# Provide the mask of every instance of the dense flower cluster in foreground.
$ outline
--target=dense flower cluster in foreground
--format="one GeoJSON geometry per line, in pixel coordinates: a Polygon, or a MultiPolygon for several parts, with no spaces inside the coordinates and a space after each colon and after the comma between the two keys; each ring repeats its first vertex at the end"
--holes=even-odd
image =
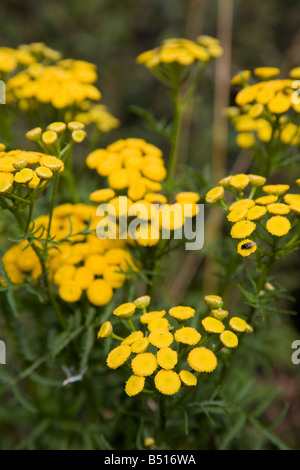
{"type": "Polygon", "coordinates": [[[236,102],[237,106],[227,110],[238,133],[237,138],[237,144],[243,148],[252,148],[257,142],[267,143],[274,139],[278,139],[283,145],[290,146],[298,146],[300,142],[300,137],[299,126],[296,119],[300,111],[299,97],[297,92],[299,85],[297,81],[300,77],[300,68],[298,67],[291,70],[289,74],[290,78],[282,79],[276,77],[280,72],[279,68],[271,67],[260,67],[254,70],[254,75],[261,80],[253,84],[249,83],[252,73],[248,70],[243,71],[232,79],[232,84],[243,89],[237,93],[236,102]]]}
{"type": "MultiPolygon", "coordinates": [[[[65,204],[54,208],[50,234],[46,233],[49,222],[49,216],[41,216],[33,221],[31,227],[40,247],[45,244],[49,235],[52,241],[52,247],[48,249],[47,267],[49,280],[57,286],[59,296],[66,302],[73,303],[79,301],[84,295],[91,304],[99,307],[108,304],[112,298],[114,289],[122,287],[130,272],[137,269],[130,254],[126,249],[126,240],[101,240],[96,236],[95,228],[99,220],[92,206],[81,204],[74,205],[70,204],[65,204]]],[[[21,284],[25,282],[27,277],[37,280],[42,274],[42,270],[39,258],[35,250],[26,242],[22,242],[11,247],[3,257],[3,264],[6,272],[12,283],[21,284]]]]}
{"type": "MultiPolygon", "coordinates": [[[[270,242],[266,236],[283,237],[289,233],[299,222],[300,208],[300,193],[288,193],[290,186],[285,184],[274,184],[266,185],[266,178],[256,175],[236,174],[238,175],[229,176],[221,180],[218,185],[210,190],[206,195],[206,202],[211,204],[218,203],[228,211],[227,219],[232,225],[230,233],[232,238],[240,240],[237,247],[237,251],[241,256],[246,257],[250,255],[256,251],[258,243],[263,241],[270,242]],[[236,198],[227,205],[224,200],[225,190],[236,198]],[[245,197],[244,190],[251,185],[251,190],[249,195],[245,197]]],[[[299,186],[299,180],[297,182],[299,186]]]]}
{"type": "Polygon", "coordinates": [[[197,327],[188,326],[187,322],[197,314],[194,308],[186,306],[175,306],[168,310],[146,311],[151,301],[149,296],[140,297],[133,302],[122,304],[113,311],[113,315],[120,320],[132,330],[131,334],[121,337],[115,333],[112,323],[108,321],[103,324],[98,333],[98,339],[110,337],[120,341],[120,345],[112,349],[107,356],[107,366],[112,369],[116,369],[126,364],[131,368],[132,372],[125,385],[125,391],[127,395],[134,396],[143,391],[146,385],[164,395],[175,395],[182,386],[196,386],[201,377],[201,373],[211,373],[216,369],[218,361],[217,354],[224,348],[237,348],[239,343],[238,336],[243,333],[252,333],[253,329],[243,318],[234,316],[229,317],[229,312],[223,309],[223,301],[221,297],[214,295],[207,295],[204,300],[210,308],[210,315],[198,317],[197,327]]]}

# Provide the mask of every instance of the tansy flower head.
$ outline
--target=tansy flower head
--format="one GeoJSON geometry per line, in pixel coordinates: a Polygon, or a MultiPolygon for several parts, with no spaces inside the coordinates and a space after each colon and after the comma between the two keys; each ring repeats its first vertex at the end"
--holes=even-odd
{"type": "Polygon", "coordinates": [[[198,372],[210,372],[214,371],[217,366],[217,359],[214,353],[210,350],[204,347],[197,347],[192,349],[188,355],[187,359],[188,363],[192,369],[198,372]]]}
{"type": "Polygon", "coordinates": [[[138,354],[132,359],[131,364],[132,369],[134,374],[138,376],[150,376],[156,370],[157,366],[157,360],[155,356],[151,353],[146,352],[144,353],[138,354]]]}
{"type": "Polygon", "coordinates": [[[223,198],[224,194],[224,190],[223,186],[218,186],[213,188],[206,194],[205,199],[207,203],[213,203],[217,202],[223,198]]]}
{"type": "Polygon", "coordinates": [[[226,318],[228,317],[229,313],[227,310],[224,310],[220,308],[219,309],[215,309],[211,310],[211,315],[217,319],[221,321],[226,318]]]}
{"type": "MultiPolygon", "coordinates": [[[[23,184],[29,183],[33,178],[34,177],[34,173],[32,169],[28,168],[24,168],[22,169],[14,175],[14,180],[16,183],[23,184]]],[[[52,176],[52,171],[51,174],[52,176]]]]}
{"type": "Polygon", "coordinates": [[[47,126],[47,130],[56,132],[57,134],[61,134],[65,131],[67,127],[65,123],[63,122],[53,122],[47,126]]]}
{"type": "Polygon", "coordinates": [[[276,67],[258,67],[254,69],[253,73],[258,77],[265,80],[268,80],[275,77],[280,74],[280,69],[276,67]]]}
{"type": "Polygon", "coordinates": [[[48,180],[52,178],[53,177],[53,173],[52,173],[51,169],[44,167],[37,167],[35,171],[37,176],[41,179],[39,180],[48,180]]]}
{"type": "Polygon", "coordinates": [[[178,359],[178,355],[176,351],[168,347],[166,347],[158,350],[157,355],[157,361],[158,365],[164,369],[173,369],[177,363],[178,359]]]}
{"type": "Polygon", "coordinates": [[[108,354],[107,361],[106,361],[109,368],[114,369],[118,368],[126,362],[130,356],[131,352],[131,350],[130,346],[125,344],[126,345],[121,345],[115,348],[108,354]]]}
{"type": "Polygon", "coordinates": [[[194,374],[189,371],[185,370],[181,370],[179,373],[179,376],[183,384],[187,386],[196,386],[197,384],[197,378],[194,374]]]}
{"type": "Polygon", "coordinates": [[[199,342],[201,338],[201,334],[195,329],[190,327],[183,327],[175,331],[174,336],[176,341],[182,343],[189,345],[195,345],[199,342]]]}
{"type": "Polygon", "coordinates": [[[230,185],[236,189],[241,190],[242,190],[249,184],[250,180],[249,176],[248,176],[244,174],[233,175],[230,181],[230,185]]]}
{"type": "Polygon", "coordinates": [[[277,185],[266,185],[262,188],[265,193],[273,195],[282,195],[288,191],[290,187],[289,185],[279,184],[275,184],[277,185]]]}
{"type": "Polygon", "coordinates": [[[145,377],[137,376],[132,374],[126,382],[125,389],[126,394],[131,397],[136,395],[142,391],[144,387],[145,383],[145,377]]]}
{"type": "Polygon", "coordinates": [[[180,378],[178,374],[175,372],[171,370],[165,370],[161,369],[156,375],[154,380],[155,382],[155,386],[159,392],[160,392],[165,395],[173,395],[179,391],[181,384],[180,378]]]}
{"type": "Polygon", "coordinates": [[[42,134],[42,129],[39,127],[35,127],[37,128],[32,129],[25,134],[26,138],[31,141],[38,141],[40,138],[42,134]]]}
{"type": "Polygon", "coordinates": [[[166,310],[163,310],[159,311],[154,311],[143,314],[140,318],[140,321],[145,324],[147,324],[154,319],[158,318],[162,318],[166,313],[166,310]]]}
{"type": "Polygon", "coordinates": [[[181,306],[178,306],[171,308],[169,311],[170,316],[177,319],[177,320],[182,321],[186,320],[193,317],[195,313],[195,309],[194,309],[190,307],[181,306]]]}
{"type": "Polygon", "coordinates": [[[255,187],[259,187],[264,185],[266,182],[266,178],[259,175],[257,175],[249,174],[250,184],[255,187]]]}
{"type": "Polygon", "coordinates": [[[264,206],[256,205],[254,206],[248,210],[247,215],[247,220],[248,220],[252,221],[261,219],[265,214],[267,211],[265,207],[264,206]]]}
{"type": "Polygon", "coordinates": [[[137,340],[131,345],[131,348],[132,352],[136,354],[143,353],[146,351],[147,351],[149,344],[149,340],[146,338],[142,338],[137,340]]]}
{"type": "Polygon", "coordinates": [[[143,332],[141,331],[135,331],[125,338],[122,342],[122,344],[126,344],[131,345],[136,341],[143,338],[144,336],[143,332]]]}
{"type": "Polygon", "coordinates": [[[215,295],[206,295],[204,298],[205,302],[212,308],[222,308],[223,306],[223,301],[222,297],[215,295]]]}
{"type": "Polygon", "coordinates": [[[285,217],[281,216],[273,216],[267,221],[266,226],[267,229],[269,233],[275,236],[280,237],[285,235],[289,232],[291,228],[291,224],[289,220],[285,217]]]}
{"type": "MultiPolygon", "coordinates": [[[[268,205],[273,203],[277,201],[278,200],[278,196],[273,195],[269,195],[267,196],[263,196],[256,199],[255,202],[257,204],[264,205],[268,205]]],[[[254,202],[253,203],[254,205],[254,202]]]]}
{"type": "Polygon", "coordinates": [[[141,297],[140,297],[134,300],[134,303],[138,309],[142,309],[142,310],[148,307],[150,303],[151,299],[150,296],[146,295],[141,297]]]}
{"type": "Polygon", "coordinates": [[[290,211],[290,206],[286,204],[282,203],[275,203],[267,205],[267,209],[271,214],[278,215],[285,215],[289,213],[290,211]]]}
{"type": "Polygon", "coordinates": [[[255,204],[253,200],[251,199],[243,199],[233,202],[229,208],[230,212],[231,211],[242,208],[248,209],[254,206],[255,204]]]}
{"type": "Polygon", "coordinates": [[[44,131],[42,135],[42,140],[44,144],[48,145],[52,145],[57,141],[58,137],[57,133],[53,131],[44,131]]]}
{"type": "Polygon", "coordinates": [[[229,324],[232,329],[237,332],[243,332],[245,331],[247,326],[247,322],[243,319],[239,317],[233,317],[229,320],[229,324]]]}
{"type": "Polygon", "coordinates": [[[156,347],[159,348],[167,347],[171,345],[173,341],[173,336],[170,332],[163,330],[155,330],[150,333],[148,337],[149,342],[156,347]]]}
{"type": "Polygon", "coordinates": [[[221,321],[211,316],[208,316],[204,318],[201,323],[205,330],[209,333],[221,333],[225,328],[225,327],[221,321]]]}
{"type": "Polygon", "coordinates": [[[288,194],[284,195],[284,199],[283,197],[285,203],[291,205],[296,203],[300,203],[300,194],[288,194]]]}
{"type": "Polygon", "coordinates": [[[99,203],[106,202],[115,197],[115,192],[113,189],[109,188],[105,189],[103,189],[97,190],[90,194],[89,197],[90,201],[99,203]]]}
{"type": "Polygon", "coordinates": [[[236,348],[238,345],[238,337],[233,332],[226,330],[224,330],[220,335],[220,339],[224,346],[228,348],[236,348]]]}
{"type": "Polygon", "coordinates": [[[59,289],[59,294],[62,299],[67,302],[71,303],[76,302],[80,299],[82,294],[82,290],[79,284],[74,280],[65,280],[60,284],[59,289]]]}
{"type": "Polygon", "coordinates": [[[253,240],[249,239],[245,239],[245,240],[240,241],[237,247],[237,251],[241,256],[246,257],[252,254],[257,250],[257,246],[255,242],[253,240]]]}
{"type": "Polygon", "coordinates": [[[108,304],[112,298],[113,294],[113,290],[111,286],[105,281],[102,279],[95,279],[89,286],[87,290],[87,295],[88,299],[93,305],[98,306],[102,306],[108,304]]]}
{"type": "Polygon", "coordinates": [[[101,326],[101,327],[98,333],[97,338],[107,338],[111,336],[113,332],[113,328],[111,322],[107,321],[101,326]]]}
{"type": "Polygon", "coordinates": [[[248,211],[248,209],[244,207],[240,207],[242,208],[238,208],[231,211],[229,213],[227,216],[228,221],[233,223],[237,222],[246,218],[248,211]]]}
{"type": "Polygon", "coordinates": [[[255,230],[256,226],[254,222],[244,220],[236,223],[235,223],[231,229],[231,234],[232,238],[244,238],[250,235],[255,230]]]}
{"type": "Polygon", "coordinates": [[[151,320],[148,324],[148,330],[151,332],[157,330],[164,330],[168,331],[170,326],[170,325],[167,319],[165,318],[158,318],[151,320]]]}
{"type": "Polygon", "coordinates": [[[118,317],[127,319],[132,317],[136,309],[136,308],[135,304],[131,302],[132,303],[125,303],[116,308],[113,312],[114,315],[118,317]]]}

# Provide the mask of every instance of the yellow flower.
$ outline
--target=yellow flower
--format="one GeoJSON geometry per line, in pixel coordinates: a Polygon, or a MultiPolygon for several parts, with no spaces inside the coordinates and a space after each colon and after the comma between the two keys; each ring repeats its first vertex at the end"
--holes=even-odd
{"type": "Polygon", "coordinates": [[[107,338],[111,336],[113,332],[113,328],[111,322],[107,321],[105,322],[104,322],[98,332],[97,338],[107,338]]]}
{"type": "Polygon", "coordinates": [[[155,440],[151,437],[147,437],[144,441],[144,446],[147,447],[151,447],[155,445],[155,440]]]}
{"type": "Polygon", "coordinates": [[[142,339],[144,336],[143,332],[141,331],[136,331],[132,333],[123,340],[121,344],[127,344],[130,346],[135,342],[138,340],[142,339]]]}
{"type": "Polygon", "coordinates": [[[145,377],[137,376],[132,374],[126,382],[125,389],[126,394],[131,397],[136,395],[142,391],[144,387],[145,383],[145,377]]]}
{"type": "Polygon", "coordinates": [[[166,314],[166,310],[161,310],[163,311],[154,311],[143,314],[140,318],[140,321],[145,324],[147,324],[151,321],[157,318],[161,318],[166,314]]]}
{"type": "Polygon", "coordinates": [[[151,299],[150,296],[146,295],[144,296],[142,296],[134,300],[134,303],[138,309],[142,309],[142,310],[148,307],[150,303],[151,299]]]}
{"type": "Polygon", "coordinates": [[[266,182],[266,178],[259,175],[249,174],[250,184],[255,187],[258,187],[263,186],[266,182]]]}
{"type": "Polygon", "coordinates": [[[189,204],[196,203],[200,200],[200,196],[197,193],[193,192],[179,192],[175,197],[176,202],[180,203],[184,203],[189,204]]]}
{"type": "Polygon", "coordinates": [[[217,366],[217,359],[214,353],[210,350],[204,347],[198,347],[191,350],[189,354],[187,359],[188,363],[192,369],[198,372],[210,372],[214,371],[217,366]]]}
{"type": "Polygon", "coordinates": [[[223,298],[217,295],[206,295],[204,298],[205,302],[212,308],[222,308],[223,306],[223,298]]]}
{"type": "Polygon", "coordinates": [[[267,209],[271,214],[278,215],[285,215],[289,213],[290,211],[290,206],[283,203],[275,203],[267,205],[267,209]]]}
{"type": "Polygon", "coordinates": [[[289,185],[279,184],[275,184],[273,185],[269,185],[263,186],[262,190],[268,194],[275,195],[283,195],[290,187],[289,185]]]}
{"type": "Polygon", "coordinates": [[[278,200],[278,196],[273,195],[269,195],[267,196],[263,196],[256,199],[255,202],[257,204],[264,205],[268,205],[273,203],[277,201],[278,200]]]}
{"type": "Polygon", "coordinates": [[[242,208],[248,209],[254,206],[255,204],[253,200],[251,199],[243,199],[233,202],[229,208],[230,212],[231,211],[242,208]]]}
{"type": "Polygon", "coordinates": [[[44,167],[48,168],[54,173],[62,171],[64,166],[62,161],[55,157],[56,156],[50,156],[46,155],[40,158],[40,165],[44,167]]]}
{"type": "Polygon", "coordinates": [[[41,179],[39,180],[48,180],[52,178],[53,177],[53,173],[52,173],[51,169],[44,167],[37,167],[35,171],[37,176],[41,179]]]}
{"type": "Polygon", "coordinates": [[[169,311],[170,316],[177,319],[178,320],[183,321],[193,317],[195,313],[195,309],[194,309],[190,307],[181,306],[178,306],[171,308],[169,311]]]}
{"type": "Polygon", "coordinates": [[[76,302],[81,299],[82,290],[80,286],[76,281],[72,280],[66,280],[61,282],[59,286],[59,296],[65,301],[71,303],[76,302]]]}
{"type": "Polygon", "coordinates": [[[53,145],[57,140],[58,136],[56,132],[52,131],[45,131],[42,135],[42,140],[44,144],[49,145],[53,145]]]}
{"type": "Polygon", "coordinates": [[[148,325],[148,330],[151,332],[157,330],[164,330],[168,331],[170,326],[170,325],[167,319],[165,318],[157,318],[159,319],[154,319],[149,322],[148,325]]]}
{"type": "Polygon", "coordinates": [[[132,344],[131,347],[132,352],[136,354],[143,353],[148,349],[149,343],[148,339],[146,338],[142,338],[140,339],[139,339],[132,344]]]}
{"type": "Polygon", "coordinates": [[[272,235],[280,237],[285,235],[289,232],[291,228],[291,224],[289,220],[285,217],[281,216],[274,216],[269,219],[266,224],[266,227],[269,233],[273,234],[272,235]]]}
{"type": "Polygon", "coordinates": [[[47,126],[47,130],[57,132],[55,133],[59,134],[63,133],[66,129],[67,127],[65,123],[63,122],[53,122],[47,126]]]}
{"type": "Polygon", "coordinates": [[[246,257],[252,254],[257,250],[257,246],[255,242],[254,241],[249,239],[245,239],[245,240],[240,241],[237,247],[237,253],[244,257],[246,257]]]}
{"type": "Polygon", "coordinates": [[[196,386],[197,384],[197,378],[194,374],[189,371],[185,370],[181,370],[179,373],[179,376],[183,384],[187,386],[196,386]]]}
{"type": "Polygon", "coordinates": [[[211,310],[211,315],[217,319],[222,321],[224,319],[228,317],[229,313],[227,310],[224,310],[220,308],[219,309],[215,309],[211,310]]]}
{"type": "Polygon", "coordinates": [[[235,223],[231,229],[231,234],[232,238],[244,238],[250,235],[254,231],[256,227],[255,223],[247,220],[248,221],[243,220],[236,223],[235,223]]]}
{"type": "Polygon", "coordinates": [[[225,328],[225,327],[221,321],[211,316],[207,316],[201,322],[204,329],[209,333],[221,333],[225,328]]]}
{"type": "Polygon", "coordinates": [[[255,139],[253,135],[249,132],[241,132],[237,134],[236,138],[236,142],[239,147],[247,149],[253,147],[253,146],[255,143],[255,139]]]}
{"type": "Polygon", "coordinates": [[[290,208],[295,214],[299,216],[300,214],[300,201],[299,203],[295,203],[290,205],[290,208]]]}
{"type": "Polygon", "coordinates": [[[283,197],[285,203],[291,205],[297,203],[297,204],[300,203],[300,194],[288,194],[284,195],[284,199],[283,197]]]}
{"type": "Polygon", "coordinates": [[[232,177],[230,181],[230,185],[235,188],[239,190],[242,190],[249,184],[250,180],[248,176],[244,174],[239,174],[232,176],[232,177]]]}
{"type": "Polygon", "coordinates": [[[73,280],[76,270],[75,266],[74,266],[70,264],[63,264],[63,265],[59,267],[55,273],[53,280],[56,285],[60,285],[62,282],[66,281],[73,280]]]}
{"type": "Polygon", "coordinates": [[[171,370],[165,370],[161,369],[156,375],[154,381],[155,379],[155,387],[156,387],[158,391],[165,395],[173,395],[179,391],[181,384],[180,378],[178,374],[175,372],[171,370]]]}
{"type": "Polygon", "coordinates": [[[91,254],[85,258],[84,264],[86,268],[90,269],[95,275],[102,275],[107,266],[107,262],[105,257],[103,255],[97,254],[91,254]]]}
{"type": "Polygon", "coordinates": [[[248,211],[248,209],[244,207],[240,207],[229,212],[229,213],[227,216],[228,221],[231,222],[237,222],[246,218],[248,211]]]}
{"type": "Polygon", "coordinates": [[[157,355],[157,361],[158,365],[164,369],[173,369],[177,363],[178,359],[178,355],[177,352],[172,349],[168,347],[166,347],[158,350],[157,355]]]}
{"type": "Polygon", "coordinates": [[[126,275],[120,272],[120,267],[114,265],[110,265],[106,267],[105,268],[103,272],[103,279],[113,288],[118,288],[122,287],[126,279],[126,275]]]}
{"type": "Polygon", "coordinates": [[[247,216],[247,220],[253,221],[254,220],[258,220],[262,218],[265,214],[267,211],[267,210],[264,206],[256,205],[254,206],[248,210],[247,216]]]}
{"type": "Polygon", "coordinates": [[[125,303],[116,308],[113,312],[114,315],[121,318],[127,319],[131,318],[134,313],[136,309],[136,307],[134,303],[130,302],[131,303],[125,303]]]}
{"type": "Polygon", "coordinates": [[[142,353],[138,354],[132,359],[131,364],[132,369],[134,374],[138,376],[150,376],[156,370],[157,366],[157,360],[154,354],[145,352],[146,353],[142,353]]]}
{"type": "Polygon", "coordinates": [[[253,72],[256,76],[262,79],[268,80],[275,77],[280,73],[280,69],[275,67],[257,67],[259,68],[255,68],[253,72]]]}
{"type": "Polygon", "coordinates": [[[171,345],[173,341],[173,336],[170,332],[163,330],[155,330],[150,333],[148,337],[149,342],[156,347],[160,349],[160,348],[167,347],[171,345]]]}
{"type": "Polygon", "coordinates": [[[84,130],[74,130],[71,135],[73,141],[77,143],[81,143],[86,138],[87,134],[84,130]]]}
{"type": "Polygon", "coordinates": [[[129,358],[131,354],[131,350],[130,346],[126,345],[121,345],[115,348],[108,354],[106,362],[107,362],[107,366],[112,369],[115,369],[123,365],[129,358]]]}
{"type": "Polygon", "coordinates": [[[268,110],[275,114],[280,114],[284,113],[289,110],[292,104],[291,96],[286,95],[282,92],[278,92],[275,96],[275,97],[271,99],[268,103],[268,110]]]}
{"type": "Polygon", "coordinates": [[[90,194],[89,197],[90,201],[99,203],[106,202],[115,197],[115,192],[113,189],[109,188],[107,189],[103,189],[97,190],[90,194]]]}
{"type": "Polygon", "coordinates": [[[224,346],[228,348],[236,348],[238,345],[238,338],[233,332],[226,330],[224,330],[220,335],[220,339],[224,346]]]}
{"type": "Polygon", "coordinates": [[[110,285],[105,281],[101,279],[95,279],[89,286],[87,290],[87,297],[88,299],[93,305],[98,306],[102,306],[108,304],[112,298],[113,294],[113,291],[110,285]]]}
{"type": "Polygon", "coordinates": [[[218,186],[213,188],[209,191],[208,192],[205,197],[206,202],[210,203],[214,203],[217,202],[223,198],[224,193],[224,189],[222,186],[218,186]]]}
{"type": "Polygon", "coordinates": [[[176,341],[182,343],[190,345],[195,345],[199,342],[201,338],[201,334],[195,329],[190,327],[183,327],[175,331],[174,336],[176,341]]]}
{"type": "Polygon", "coordinates": [[[233,317],[229,320],[229,324],[232,329],[237,332],[245,332],[245,331],[247,327],[247,322],[243,319],[239,317],[233,317]]]}
{"type": "Polygon", "coordinates": [[[38,141],[40,138],[42,134],[42,129],[39,127],[37,127],[32,129],[25,134],[26,138],[31,141],[38,141]]]}
{"type": "MultiPolygon", "coordinates": [[[[14,180],[16,183],[23,184],[29,183],[33,178],[34,174],[33,170],[29,168],[25,168],[23,169],[22,169],[14,175],[14,180]]],[[[52,171],[51,174],[52,176],[52,171]]]]}

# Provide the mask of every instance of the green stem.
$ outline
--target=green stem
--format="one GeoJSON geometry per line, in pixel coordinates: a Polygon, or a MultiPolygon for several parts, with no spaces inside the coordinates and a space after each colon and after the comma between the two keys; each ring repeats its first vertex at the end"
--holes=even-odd
{"type": "Polygon", "coordinates": [[[182,117],[182,107],[179,100],[179,90],[177,89],[174,94],[174,118],[173,123],[172,142],[169,162],[168,169],[167,184],[171,183],[173,179],[177,163],[179,150],[180,134],[181,123],[182,117]]]}

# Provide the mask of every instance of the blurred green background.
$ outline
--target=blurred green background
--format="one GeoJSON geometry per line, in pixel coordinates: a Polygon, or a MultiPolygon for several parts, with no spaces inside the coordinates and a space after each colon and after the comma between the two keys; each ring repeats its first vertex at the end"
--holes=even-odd
{"type": "MultiPolygon", "coordinates": [[[[133,112],[131,106],[136,105],[150,110],[158,118],[171,114],[170,102],[162,85],[156,81],[147,69],[137,64],[135,60],[138,54],[159,45],[162,40],[169,37],[183,37],[194,39],[200,34],[206,34],[226,39],[231,46],[226,52],[229,63],[224,76],[217,76],[215,62],[210,64],[201,85],[199,103],[187,114],[183,135],[181,164],[193,167],[200,177],[186,185],[189,172],[182,172],[182,186],[192,186],[200,181],[204,189],[210,180],[216,181],[212,168],[223,170],[224,164],[229,172],[240,152],[235,142],[235,134],[226,123],[217,121],[222,101],[218,101],[216,87],[220,90],[225,82],[223,98],[230,105],[234,104],[235,89],[229,86],[226,73],[232,76],[242,69],[252,69],[257,66],[274,66],[282,68],[282,76],[286,75],[291,68],[300,65],[300,2],[296,0],[254,0],[250,2],[243,0],[224,1],[210,0],[85,0],[53,1],[29,0],[1,0],[0,6],[1,28],[1,46],[16,47],[20,44],[43,41],[49,46],[62,52],[63,56],[90,61],[97,65],[99,76],[98,84],[102,94],[102,102],[121,123],[121,127],[102,136],[101,147],[121,137],[144,137],[167,152],[169,147],[157,134],[146,128],[141,118],[133,112]],[[220,3],[233,7],[231,27],[227,31],[220,12],[220,3]],[[225,133],[225,139],[216,147],[219,125],[225,133]],[[212,157],[217,148],[217,156],[212,157]],[[214,167],[210,165],[214,157],[214,167]]],[[[288,321],[290,337],[282,342],[278,332],[273,333],[272,342],[278,346],[274,359],[273,380],[283,387],[283,397],[290,405],[290,413],[278,431],[282,438],[288,433],[295,448],[300,448],[300,406],[299,401],[300,389],[298,381],[300,366],[291,365],[289,346],[293,340],[300,338],[299,312],[297,317],[288,321]]],[[[186,252],[173,261],[173,270],[181,271],[181,277],[175,282],[174,277],[163,286],[168,289],[169,296],[182,294],[185,299],[199,298],[199,285],[203,280],[203,261],[192,254],[188,256],[190,264],[183,264],[187,257],[186,252]]],[[[277,267],[284,284],[297,300],[288,303],[288,308],[300,312],[299,273],[299,254],[293,254],[277,267]]],[[[20,122],[20,129],[16,129],[15,146],[19,147],[24,141],[24,130],[20,122]]],[[[295,180],[295,175],[291,172],[279,176],[290,181],[295,180]]],[[[241,171],[247,171],[247,154],[242,162],[241,171]]],[[[94,177],[87,171],[85,175],[85,183],[94,177]]],[[[6,237],[2,232],[1,240],[3,244],[6,237]]],[[[91,181],[91,187],[98,185],[95,181],[91,181]]]]}

